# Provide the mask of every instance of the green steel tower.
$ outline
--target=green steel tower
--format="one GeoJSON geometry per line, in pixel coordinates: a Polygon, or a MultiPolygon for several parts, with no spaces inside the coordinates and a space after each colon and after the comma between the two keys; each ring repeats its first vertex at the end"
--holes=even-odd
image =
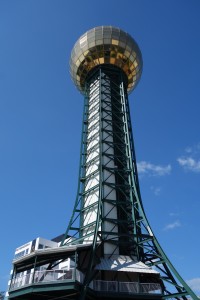
{"type": "Polygon", "coordinates": [[[78,191],[72,216],[65,234],[59,248],[44,251],[18,261],[15,266],[15,274],[31,268],[35,270],[39,267],[45,266],[45,272],[39,283],[32,280],[32,284],[26,292],[11,291],[9,299],[135,299],[186,299],[190,298],[197,300],[198,298],[181,277],[171,263],[162,249],[153,232],[147,219],[141,199],[130,117],[128,95],[136,86],[141,76],[142,70],[142,56],[138,45],[130,35],[118,28],[110,26],[102,26],[91,29],[79,38],[72,51],[70,63],[71,75],[74,82],[79,91],[84,95],[84,103],[78,191]],[[70,269],[68,273],[53,280],[43,281],[46,275],[67,260],[70,260],[70,269]]]}

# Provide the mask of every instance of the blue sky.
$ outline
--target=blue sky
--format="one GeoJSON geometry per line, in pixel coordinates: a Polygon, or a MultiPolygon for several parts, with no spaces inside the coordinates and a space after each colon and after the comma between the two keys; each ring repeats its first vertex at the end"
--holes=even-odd
{"type": "Polygon", "coordinates": [[[0,290],[6,290],[13,256],[15,248],[39,236],[50,239],[65,231],[72,211],[77,189],[83,98],[75,88],[70,78],[68,64],[71,50],[78,37],[89,29],[101,25],[111,25],[116,26],[130,33],[138,43],[143,54],[144,66],[142,78],[136,89],[129,97],[138,168],[140,172],[140,184],[145,210],[153,230],[166,253],[183,278],[187,281],[196,292],[200,294],[199,240],[200,217],[200,125],[199,121],[200,103],[200,85],[199,81],[200,59],[200,2],[196,0],[156,0],[124,1],[120,3],[115,0],[90,1],[40,0],[0,0],[0,192],[1,209],[0,232],[1,241],[0,256],[0,290]]]}

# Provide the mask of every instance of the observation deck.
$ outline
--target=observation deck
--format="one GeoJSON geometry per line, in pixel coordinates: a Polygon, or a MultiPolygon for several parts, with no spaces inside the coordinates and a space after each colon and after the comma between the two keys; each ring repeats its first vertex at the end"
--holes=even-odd
{"type": "MultiPolygon", "coordinates": [[[[32,274],[27,274],[18,278],[14,278],[11,285],[10,290],[10,298],[12,298],[12,293],[24,294],[31,289],[37,291],[44,292],[47,287],[50,288],[51,292],[57,287],[57,293],[59,287],[61,291],[62,290],[70,289],[77,292],[83,282],[83,273],[74,268],[69,270],[50,270],[36,271],[34,275],[32,274]]],[[[149,299],[155,298],[159,298],[162,293],[160,284],[156,283],[149,283],[127,282],[112,281],[100,280],[93,280],[90,285],[90,292],[92,295],[95,291],[100,298],[105,292],[109,299],[113,297],[113,296],[118,298],[119,294],[129,296],[134,297],[149,295],[150,297],[149,299]]]]}
{"type": "Polygon", "coordinates": [[[135,40],[126,32],[118,28],[111,26],[99,26],[101,27],[96,27],[88,31],[79,38],[74,47],[71,54],[70,65],[70,71],[73,82],[81,93],[84,93],[84,88],[87,77],[91,70],[100,65],[107,65],[119,67],[123,71],[127,78],[127,90],[129,94],[136,86],[141,76],[143,63],[141,52],[135,40]]]}
{"type": "MultiPolygon", "coordinates": [[[[50,269],[48,268],[55,259],[61,261],[69,257],[75,262],[77,258],[80,262],[85,256],[86,252],[90,253],[91,249],[91,245],[78,245],[71,247],[62,247],[58,249],[53,249],[37,250],[34,252],[21,258],[14,260],[15,271],[10,284],[9,299],[20,299],[18,300],[26,299],[33,300],[38,299],[39,296],[46,300],[53,299],[56,297],[62,297],[62,299],[68,299],[69,295],[73,295],[75,296],[69,299],[77,299],[77,296],[80,295],[84,280],[84,270],[80,270],[80,263],[77,261],[73,268],[65,269],[50,269]]],[[[161,285],[157,282],[139,282],[120,280],[115,281],[111,280],[101,280],[95,279],[90,282],[88,290],[88,296],[92,299],[101,299],[106,297],[106,299],[122,299],[126,298],[137,299],[161,299],[162,293],[161,285]]],[[[149,269],[149,272],[155,273],[154,271],[149,269]]],[[[102,264],[99,264],[99,268],[102,268],[102,264]]],[[[123,273],[119,270],[116,270],[116,272],[123,273]]],[[[131,272],[128,273],[131,277],[131,272]]]]}

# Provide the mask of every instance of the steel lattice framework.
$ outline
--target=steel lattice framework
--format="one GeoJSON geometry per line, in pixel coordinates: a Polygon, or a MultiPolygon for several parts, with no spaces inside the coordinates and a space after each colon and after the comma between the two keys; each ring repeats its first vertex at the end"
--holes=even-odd
{"type": "Polygon", "coordinates": [[[39,249],[14,261],[9,293],[9,300],[39,300],[76,299],[85,300],[116,299],[153,300],[170,299],[185,300],[189,299],[198,300],[198,298],[178,273],[160,246],[151,228],[145,213],[140,193],[139,183],[129,107],[128,95],[136,86],[141,76],[142,70],[142,56],[138,45],[130,35],[118,28],[110,26],[100,26],[90,30],[80,37],[73,48],[70,62],[71,76],[77,88],[84,96],[84,103],[78,188],[74,209],[67,229],[59,248],[39,249]]]}
{"type": "Polygon", "coordinates": [[[149,224],[144,210],[140,193],[131,124],[128,99],[123,71],[112,66],[101,66],[93,70],[86,82],[85,91],[85,102],[84,106],[80,171],[78,191],[73,213],[62,245],[85,243],[92,243],[93,250],[88,271],[85,278],[85,289],[94,275],[92,272],[98,247],[103,246],[103,255],[110,255],[117,253],[133,256],[147,265],[155,268],[160,272],[163,285],[163,299],[173,298],[186,300],[188,295],[194,299],[198,299],[172,265],[159,244],[149,224]],[[68,240],[67,236],[72,236],[68,240]]]}

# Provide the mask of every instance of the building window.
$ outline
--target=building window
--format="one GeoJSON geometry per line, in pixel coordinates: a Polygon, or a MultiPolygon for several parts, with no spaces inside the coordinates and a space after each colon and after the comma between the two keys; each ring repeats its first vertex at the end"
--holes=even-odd
{"type": "Polygon", "coordinates": [[[14,259],[17,259],[27,254],[28,254],[29,249],[28,248],[26,249],[21,251],[15,254],[14,259]]]}

